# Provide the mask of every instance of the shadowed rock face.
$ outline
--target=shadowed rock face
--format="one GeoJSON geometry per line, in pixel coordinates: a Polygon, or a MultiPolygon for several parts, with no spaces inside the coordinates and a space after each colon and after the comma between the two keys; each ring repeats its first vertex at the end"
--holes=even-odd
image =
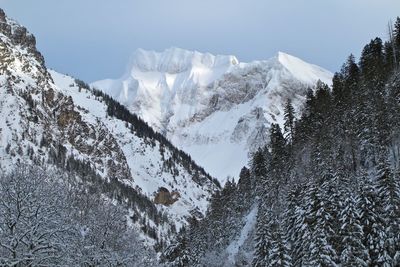
{"type": "Polygon", "coordinates": [[[163,187],[161,187],[157,193],[154,199],[154,203],[157,204],[161,204],[167,206],[169,206],[179,200],[180,196],[179,192],[175,191],[171,192],[169,192],[169,190],[163,187]]]}
{"type": "Polygon", "coordinates": [[[6,16],[4,11],[0,8],[0,22],[6,22],[6,16]]]}

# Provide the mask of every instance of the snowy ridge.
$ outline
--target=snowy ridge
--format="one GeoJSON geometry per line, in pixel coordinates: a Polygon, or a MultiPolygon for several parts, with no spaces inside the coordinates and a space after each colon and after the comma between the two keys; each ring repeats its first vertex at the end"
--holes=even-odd
{"type": "Polygon", "coordinates": [[[205,87],[220,77],[225,73],[233,66],[238,64],[238,60],[232,56],[214,56],[208,53],[192,52],[177,48],[171,48],[162,53],[140,49],[133,54],[125,74],[119,80],[106,80],[94,83],[93,87],[101,89],[108,94],[127,106],[143,106],[145,110],[139,107],[131,109],[158,130],[164,132],[172,114],[186,120],[195,114],[198,109],[197,104],[200,97],[204,94],[203,90],[198,90],[198,86],[205,87]]]}
{"type": "Polygon", "coordinates": [[[237,176],[242,166],[248,163],[248,154],[268,142],[268,129],[271,123],[283,124],[283,106],[287,99],[291,99],[297,111],[300,110],[308,88],[313,88],[318,80],[331,85],[332,73],[317,66],[307,63],[296,57],[280,52],[269,60],[241,63],[233,56],[216,56],[174,48],[162,52],[146,51],[141,49],[135,52],[125,74],[120,79],[99,81],[92,84],[93,87],[100,89],[114,97],[172,141],[172,143],[191,155],[195,161],[223,183],[227,176],[237,176]]]}
{"type": "Polygon", "coordinates": [[[283,52],[278,52],[278,61],[297,79],[305,83],[312,84],[316,82],[314,81],[320,80],[325,83],[331,85],[332,74],[326,70],[316,65],[311,64],[307,63],[296,57],[290,55],[283,52]]]}
{"type": "Polygon", "coordinates": [[[143,72],[165,72],[171,74],[175,74],[187,71],[194,67],[214,69],[215,68],[228,68],[232,65],[238,64],[238,60],[233,56],[215,56],[209,53],[204,54],[196,51],[189,51],[174,47],[172,47],[161,53],[154,51],[148,51],[141,49],[136,50],[133,54],[128,69],[137,69],[143,72]]]}

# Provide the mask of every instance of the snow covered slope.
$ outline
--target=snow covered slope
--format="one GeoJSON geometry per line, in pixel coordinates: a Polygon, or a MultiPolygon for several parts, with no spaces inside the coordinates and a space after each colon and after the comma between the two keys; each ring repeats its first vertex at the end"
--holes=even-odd
{"type": "Polygon", "coordinates": [[[330,72],[315,65],[310,64],[290,55],[280,52],[270,60],[241,63],[233,56],[216,56],[174,48],[170,48],[161,53],[152,51],[138,50],[132,56],[126,72],[120,79],[98,81],[91,85],[102,90],[121,102],[172,141],[172,143],[190,154],[194,160],[223,183],[228,175],[237,177],[242,166],[247,164],[248,154],[268,142],[268,131],[270,123],[283,123],[283,105],[287,99],[291,99],[297,111],[301,108],[307,89],[314,86],[318,80],[330,84],[332,76],[330,72]]]}
{"type": "Polygon", "coordinates": [[[190,171],[180,164],[176,164],[176,168],[177,174],[168,170],[165,166],[165,162],[172,158],[174,153],[162,145],[158,140],[154,140],[154,145],[147,143],[133,132],[126,122],[107,115],[107,107],[100,98],[95,96],[92,91],[80,88],[72,77],[58,73],[54,71],[49,71],[59,92],[66,96],[71,97],[74,103],[81,111],[81,115],[88,121],[94,123],[101,122],[107,129],[115,139],[123,155],[122,155],[131,174],[122,178],[127,185],[137,189],[143,194],[152,200],[158,189],[162,187],[167,189],[171,192],[176,190],[180,195],[179,200],[167,208],[160,205],[160,209],[170,214],[178,227],[185,223],[185,219],[193,215],[204,214],[207,208],[209,198],[216,187],[210,179],[203,177],[204,182],[195,182],[190,171]],[[166,152],[160,152],[163,148],[166,152]]]}
{"type": "Polygon", "coordinates": [[[107,96],[89,89],[85,84],[70,77],[46,69],[43,58],[36,49],[34,37],[23,27],[6,17],[0,8],[0,169],[9,170],[21,163],[73,171],[83,182],[93,172],[88,183],[95,186],[106,196],[128,203],[132,217],[139,228],[149,234],[151,229],[153,238],[160,237],[164,240],[170,238],[175,229],[186,223],[187,218],[193,216],[199,217],[205,213],[210,196],[217,187],[211,178],[186,155],[174,147],[163,137],[157,134],[143,122],[135,119],[133,115],[118,108],[118,103],[107,101],[107,96]],[[151,203],[160,187],[179,193],[179,199],[169,206],[151,203]],[[121,115],[118,119],[117,112],[121,115]]]}

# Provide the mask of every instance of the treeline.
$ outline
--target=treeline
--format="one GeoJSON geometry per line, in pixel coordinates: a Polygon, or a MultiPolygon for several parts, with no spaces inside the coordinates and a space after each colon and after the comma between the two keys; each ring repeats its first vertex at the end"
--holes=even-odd
{"type": "Polygon", "coordinates": [[[252,158],[248,175],[241,175],[238,184],[228,183],[211,204],[209,216],[202,221],[193,223],[164,254],[166,262],[176,266],[229,266],[226,253],[228,244],[241,233],[243,221],[236,218],[246,215],[252,206],[258,203],[258,211],[255,236],[250,248],[240,248],[254,253],[251,257],[235,259],[235,265],[241,266],[400,266],[400,71],[399,67],[400,51],[400,18],[397,18],[390,41],[383,42],[379,37],[374,39],[364,47],[358,63],[351,54],[340,71],[334,75],[332,88],[319,82],[314,90],[309,89],[301,116],[296,116],[289,99],[286,104],[284,129],[276,124],[271,125],[269,144],[255,153],[252,158]],[[209,232],[213,233],[208,239],[204,237],[209,232]],[[244,206],[247,211],[239,210],[244,206]]]}
{"type": "MultiPolygon", "coordinates": [[[[165,136],[155,131],[149,125],[136,115],[131,113],[126,107],[113,99],[113,98],[101,91],[96,89],[90,89],[88,85],[81,81],[76,80],[77,85],[81,88],[84,88],[91,91],[97,97],[101,98],[107,106],[107,114],[112,117],[114,117],[127,123],[133,132],[139,137],[143,138],[147,142],[155,146],[157,140],[160,144],[160,146],[165,147],[172,153],[171,157],[173,162],[180,164],[191,174],[196,174],[196,178],[195,182],[202,184],[210,181],[215,184],[220,188],[220,185],[217,179],[213,178],[201,167],[197,165],[189,155],[175,147],[165,136]]],[[[165,149],[163,147],[159,152],[164,153],[165,149]]],[[[176,172],[172,172],[173,175],[176,172]]]]}

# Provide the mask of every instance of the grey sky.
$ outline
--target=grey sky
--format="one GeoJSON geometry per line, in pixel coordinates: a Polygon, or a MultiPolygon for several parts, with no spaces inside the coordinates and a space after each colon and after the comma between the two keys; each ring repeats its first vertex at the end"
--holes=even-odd
{"type": "Polygon", "coordinates": [[[257,59],[266,59],[274,55],[278,51],[283,51],[336,72],[349,53],[353,53],[358,56],[363,46],[372,38],[377,36],[386,37],[386,27],[388,20],[400,15],[400,0],[226,0],[107,0],[0,0],[0,5],[8,15],[23,24],[36,35],[40,51],[44,54],[48,66],[61,72],[73,75],[89,82],[105,78],[116,78],[122,75],[130,54],[137,48],[160,50],[173,46],[218,54],[232,54],[245,62],[257,59]]]}

